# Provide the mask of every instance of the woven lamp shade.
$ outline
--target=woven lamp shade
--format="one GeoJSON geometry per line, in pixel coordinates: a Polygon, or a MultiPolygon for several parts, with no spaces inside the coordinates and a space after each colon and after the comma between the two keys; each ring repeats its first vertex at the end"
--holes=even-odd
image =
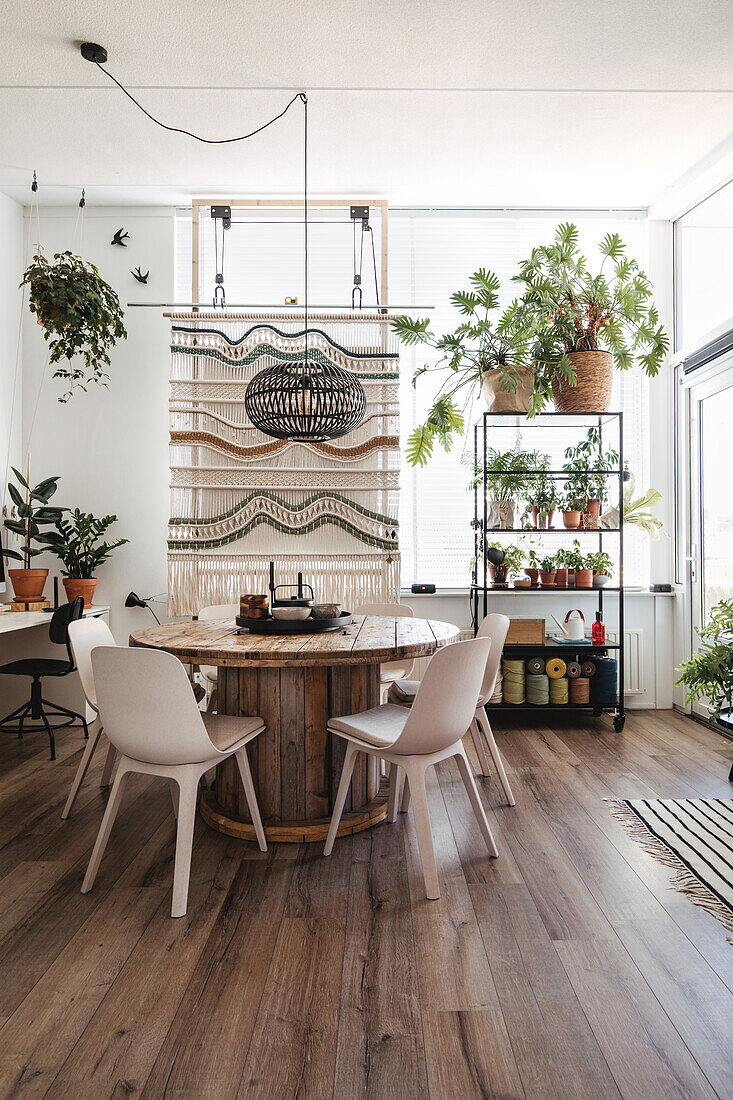
{"type": "Polygon", "coordinates": [[[363,420],[366,409],[366,397],[360,381],[351,373],[333,364],[304,359],[300,362],[275,365],[262,370],[249,382],[245,395],[245,410],[252,424],[265,434],[274,438],[301,441],[320,441],[341,437],[354,430],[363,420]]]}

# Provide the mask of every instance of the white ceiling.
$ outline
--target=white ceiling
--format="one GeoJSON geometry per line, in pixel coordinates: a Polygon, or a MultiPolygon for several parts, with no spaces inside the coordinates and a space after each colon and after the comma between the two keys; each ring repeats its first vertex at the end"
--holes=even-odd
{"type": "Polygon", "coordinates": [[[37,169],[44,203],[76,202],[82,185],[91,204],[184,202],[191,194],[297,193],[302,181],[302,109],[295,105],[286,118],[250,142],[216,148],[156,129],[97,68],[80,59],[78,41],[99,41],[109,49],[109,68],[155,115],[209,136],[228,136],[250,130],[281,110],[296,89],[309,91],[311,188],[314,193],[386,194],[394,204],[569,206],[648,206],[694,166],[726,148],[733,128],[733,25],[730,0],[664,0],[643,4],[636,0],[424,0],[365,0],[359,5],[336,0],[276,0],[267,5],[240,0],[204,6],[191,0],[103,0],[3,0],[3,51],[0,60],[0,189],[27,203],[31,170],[37,169]]]}

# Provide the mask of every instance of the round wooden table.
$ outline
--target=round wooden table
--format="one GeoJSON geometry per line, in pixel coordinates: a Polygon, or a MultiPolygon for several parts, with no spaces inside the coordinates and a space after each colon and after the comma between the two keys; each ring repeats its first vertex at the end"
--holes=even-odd
{"type": "MultiPolygon", "coordinates": [[[[363,711],[380,703],[379,672],[381,663],[426,656],[458,637],[459,629],[451,624],[415,618],[354,617],[352,625],[334,633],[270,636],[239,633],[233,622],[184,622],[136,632],[130,636],[130,645],[167,650],[184,662],[218,667],[217,710],[221,714],[261,716],[267,729],[247,747],[266,837],[273,841],[303,842],[325,839],[345,751],[344,741],[327,733],[328,718],[363,711]]],[[[208,824],[224,833],[249,840],[254,837],[236,764],[232,757],[217,767],[214,788],[202,795],[200,810],[208,824]]],[[[361,754],[355,767],[350,799],[340,825],[339,835],[358,832],[386,818],[386,796],[381,794],[378,760],[361,754]]]]}

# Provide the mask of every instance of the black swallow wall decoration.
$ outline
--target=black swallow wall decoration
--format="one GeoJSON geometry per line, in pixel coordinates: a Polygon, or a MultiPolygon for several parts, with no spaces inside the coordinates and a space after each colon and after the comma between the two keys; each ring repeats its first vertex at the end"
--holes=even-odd
{"type": "Polygon", "coordinates": [[[129,235],[123,227],[116,231],[111,242],[112,245],[116,245],[126,247],[125,241],[129,239],[129,235]]]}
{"type": "Polygon", "coordinates": [[[131,273],[138,282],[143,284],[147,284],[149,273],[150,275],[150,270],[143,274],[140,267],[135,268],[137,269],[131,271],[131,273]]]}

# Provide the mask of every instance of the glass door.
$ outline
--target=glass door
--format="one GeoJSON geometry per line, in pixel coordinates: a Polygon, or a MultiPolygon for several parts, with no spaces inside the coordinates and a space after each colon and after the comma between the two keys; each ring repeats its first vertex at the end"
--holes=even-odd
{"type": "MultiPolygon", "coordinates": [[[[690,516],[688,553],[691,631],[691,647],[693,651],[700,645],[696,631],[708,621],[711,609],[722,600],[733,599],[733,365],[720,362],[705,372],[706,377],[689,385],[690,467],[690,516]]],[[[692,711],[707,718],[707,707],[695,703],[692,711]]]]}

